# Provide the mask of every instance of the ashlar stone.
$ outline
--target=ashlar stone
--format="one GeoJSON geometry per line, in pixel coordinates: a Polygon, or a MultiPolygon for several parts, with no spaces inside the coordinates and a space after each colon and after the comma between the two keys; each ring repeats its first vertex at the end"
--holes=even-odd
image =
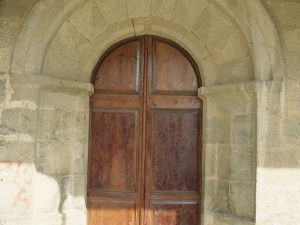
{"type": "Polygon", "coordinates": [[[62,9],[55,6],[51,6],[49,10],[44,14],[42,18],[39,22],[34,31],[34,36],[36,37],[48,39],[50,37],[56,32],[60,24],[60,21],[64,19],[65,15],[65,13],[62,9]]]}
{"type": "Polygon", "coordinates": [[[230,147],[220,147],[219,145],[217,152],[217,176],[219,180],[230,180],[230,175],[231,157],[232,151],[230,147]]]}
{"type": "Polygon", "coordinates": [[[65,22],[61,27],[54,38],[50,47],[55,50],[59,52],[62,52],[66,55],[78,61],[82,58],[83,54],[90,43],[85,37],[68,22],[65,22]]]}
{"type": "Polygon", "coordinates": [[[224,33],[227,30],[234,26],[230,20],[220,8],[215,5],[211,3],[210,2],[204,11],[200,16],[192,29],[192,31],[196,36],[200,38],[202,42],[206,45],[210,42],[216,42],[213,40],[219,40],[220,42],[220,35],[224,33]]]}
{"type": "Polygon", "coordinates": [[[74,77],[76,73],[79,62],[76,60],[64,54],[53,49],[50,49],[47,54],[44,67],[44,74],[50,76],[66,79],[70,80],[74,80],[74,77]]]}
{"type": "Polygon", "coordinates": [[[128,0],[127,2],[128,10],[128,14],[129,18],[144,17],[146,17],[150,15],[150,12],[151,0],[128,0]]]}
{"type": "Polygon", "coordinates": [[[189,30],[193,27],[199,17],[207,6],[208,4],[207,0],[193,0],[189,1],[183,0],[177,0],[172,17],[172,21],[173,21],[186,28],[189,30]]]}
{"type": "Polygon", "coordinates": [[[237,115],[233,120],[233,143],[236,144],[249,144],[253,143],[254,139],[254,116],[252,115],[237,115]]]}
{"type": "Polygon", "coordinates": [[[96,3],[105,21],[108,26],[121,21],[128,19],[128,17],[127,6],[126,1],[120,0],[110,1],[112,0],[95,0],[96,3]]]}
{"type": "Polygon", "coordinates": [[[87,1],[75,11],[70,15],[69,20],[71,24],[87,38],[91,41],[95,39],[96,35],[97,36],[105,29],[106,25],[104,20],[96,4],[93,0],[88,0],[90,1],[87,1]]]}
{"type": "Polygon", "coordinates": [[[8,73],[10,69],[11,59],[11,51],[7,49],[0,49],[0,74],[3,73],[3,74],[8,73]]]}
{"type": "Polygon", "coordinates": [[[53,174],[56,175],[68,175],[72,173],[73,171],[74,158],[73,154],[73,146],[72,142],[64,141],[55,141],[51,144],[53,144],[53,156],[52,160],[53,164],[53,174]]]}
{"type": "Polygon", "coordinates": [[[241,56],[243,57],[239,58],[233,60],[229,62],[227,62],[217,66],[217,78],[215,83],[217,84],[236,83],[246,81],[250,81],[254,79],[254,76],[252,67],[252,63],[249,57],[247,56],[241,56]]]}
{"type": "Polygon", "coordinates": [[[41,91],[40,100],[40,109],[51,109],[53,110],[58,108],[62,109],[71,110],[75,110],[76,108],[76,97],[74,96],[69,95],[61,93],[49,92],[45,91],[41,91]]]}
{"type": "Polygon", "coordinates": [[[230,197],[232,202],[232,206],[233,212],[232,211],[233,216],[240,218],[247,219],[251,220],[254,219],[254,184],[250,183],[237,183],[231,182],[230,185],[230,197]]]}
{"type": "Polygon", "coordinates": [[[12,108],[10,109],[5,109],[2,114],[2,123],[0,126],[0,130],[1,134],[10,135],[21,134],[25,134],[35,138],[36,134],[36,126],[37,114],[37,110],[33,110],[22,108],[12,108]]]}
{"type": "Polygon", "coordinates": [[[166,19],[169,20],[171,19],[174,9],[176,2],[176,0],[152,0],[151,5],[151,16],[161,17],[166,19]]]}

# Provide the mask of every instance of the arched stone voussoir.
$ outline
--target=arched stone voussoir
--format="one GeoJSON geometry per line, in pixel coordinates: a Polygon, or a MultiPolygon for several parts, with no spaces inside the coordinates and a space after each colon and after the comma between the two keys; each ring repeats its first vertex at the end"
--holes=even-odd
{"type": "Polygon", "coordinates": [[[46,0],[37,2],[29,14],[23,25],[22,29],[17,40],[13,53],[11,69],[12,73],[20,74],[24,73],[41,74],[46,53],[51,42],[60,27],[67,18],[69,14],[73,12],[84,0],[46,0]],[[36,52],[38,52],[38,56],[34,57],[36,52]],[[37,40],[40,42],[36,45],[37,40]]]}
{"type": "Polygon", "coordinates": [[[271,18],[259,0],[242,0],[238,1],[224,0],[209,0],[217,5],[232,18],[243,32],[251,50],[255,73],[255,80],[259,80],[263,81],[270,80],[283,80],[284,74],[284,65],[282,57],[281,45],[277,31],[271,18]],[[265,57],[259,57],[262,53],[265,57]]]}
{"type": "Polygon", "coordinates": [[[202,85],[213,85],[216,78],[216,69],[211,54],[199,39],[189,31],[176,24],[161,18],[135,18],[120,22],[109,27],[95,38],[88,47],[79,65],[76,76],[78,80],[86,82],[90,80],[93,70],[102,54],[112,45],[124,39],[145,34],[163,37],[175,42],[182,46],[193,58],[198,65],[201,75],[202,85]],[[209,65],[203,65],[207,63],[209,65]]]}

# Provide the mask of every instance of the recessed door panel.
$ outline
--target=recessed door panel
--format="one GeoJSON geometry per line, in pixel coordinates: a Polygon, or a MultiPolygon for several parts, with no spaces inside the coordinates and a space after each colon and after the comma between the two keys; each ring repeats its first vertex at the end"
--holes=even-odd
{"type": "Polygon", "coordinates": [[[116,49],[104,59],[95,75],[94,82],[95,92],[108,92],[117,93],[115,92],[124,93],[135,93],[139,92],[139,88],[140,82],[139,78],[140,76],[140,41],[134,41],[121,46],[116,49]]]}
{"type": "Polygon", "coordinates": [[[137,175],[137,154],[139,139],[138,123],[139,113],[135,110],[94,110],[92,113],[92,118],[93,122],[91,126],[93,136],[92,139],[93,157],[95,160],[93,167],[91,169],[92,178],[91,183],[91,188],[96,188],[101,190],[122,191],[136,191],[137,175]]]}
{"type": "Polygon", "coordinates": [[[199,206],[198,202],[192,202],[194,201],[189,202],[185,201],[187,202],[156,202],[154,203],[154,207],[153,224],[156,225],[164,225],[168,224],[177,225],[193,225],[198,224],[199,218],[199,206]]]}
{"type": "Polygon", "coordinates": [[[89,200],[88,205],[90,209],[88,213],[88,224],[103,225],[131,225],[137,224],[136,211],[136,206],[135,201],[128,201],[108,200],[89,200]]]}
{"type": "Polygon", "coordinates": [[[199,116],[197,111],[187,111],[155,110],[153,113],[153,136],[152,141],[153,151],[152,155],[153,164],[152,168],[154,180],[154,191],[195,191],[199,190],[199,179],[200,177],[198,165],[199,164],[198,157],[199,116]]]}
{"type": "Polygon", "coordinates": [[[198,85],[196,74],[189,60],[185,56],[182,52],[170,45],[161,41],[157,40],[153,42],[153,54],[154,58],[153,63],[153,93],[161,93],[165,92],[169,93],[186,91],[188,92],[193,91],[197,91],[198,85]]]}

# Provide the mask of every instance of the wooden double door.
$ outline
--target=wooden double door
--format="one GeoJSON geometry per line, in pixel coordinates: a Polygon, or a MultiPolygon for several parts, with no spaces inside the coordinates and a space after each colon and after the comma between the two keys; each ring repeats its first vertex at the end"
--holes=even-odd
{"type": "Polygon", "coordinates": [[[195,64],[189,58],[188,54],[174,44],[166,40],[150,36],[143,36],[134,38],[118,44],[109,49],[100,60],[94,72],[92,81],[96,91],[90,98],[91,116],[87,204],[88,208],[88,225],[194,225],[199,224],[200,216],[201,154],[201,130],[202,104],[197,95],[197,88],[201,85],[195,64]]]}

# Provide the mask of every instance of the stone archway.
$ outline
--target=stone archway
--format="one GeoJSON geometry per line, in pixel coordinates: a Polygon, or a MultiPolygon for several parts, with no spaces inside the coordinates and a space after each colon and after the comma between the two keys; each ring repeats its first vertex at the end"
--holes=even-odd
{"type": "MultiPolygon", "coordinates": [[[[191,54],[200,68],[204,87],[199,90],[199,94],[204,100],[204,161],[205,167],[203,177],[204,186],[203,193],[203,224],[221,223],[226,224],[253,224],[255,216],[255,178],[257,125],[260,101],[269,96],[277,98],[280,90],[280,82],[283,78],[283,69],[280,46],[276,31],[268,15],[258,0],[250,1],[241,1],[234,5],[228,0],[194,0],[187,6],[184,0],[170,1],[143,1],[133,0],[123,1],[77,0],[69,1],[49,0],[38,2],[29,15],[18,38],[14,51],[11,70],[11,83],[14,90],[35,88],[33,94],[37,100],[38,114],[36,124],[39,131],[34,138],[37,143],[37,170],[56,178],[61,187],[60,204],[68,218],[74,215],[84,219],[85,206],[84,199],[85,191],[74,187],[84,187],[86,173],[85,169],[88,129],[88,96],[93,90],[89,82],[92,71],[101,54],[111,45],[124,38],[145,34],[156,35],[170,39],[182,46],[191,54]],[[64,155],[60,155],[64,160],[60,161],[60,157],[55,157],[57,146],[64,146],[64,155]],[[242,162],[247,166],[247,170],[241,170],[241,165],[235,162],[242,162]],[[109,15],[118,6],[114,19],[109,15]],[[57,159],[58,165],[46,164],[57,159]],[[71,171],[67,166],[70,162],[73,167],[71,171]],[[71,159],[76,159],[76,169],[71,159]]],[[[46,213],[37,210],[36,214],[46,213]]],[[[58,211],[45,211],[50,214],[58,211]]]]}

